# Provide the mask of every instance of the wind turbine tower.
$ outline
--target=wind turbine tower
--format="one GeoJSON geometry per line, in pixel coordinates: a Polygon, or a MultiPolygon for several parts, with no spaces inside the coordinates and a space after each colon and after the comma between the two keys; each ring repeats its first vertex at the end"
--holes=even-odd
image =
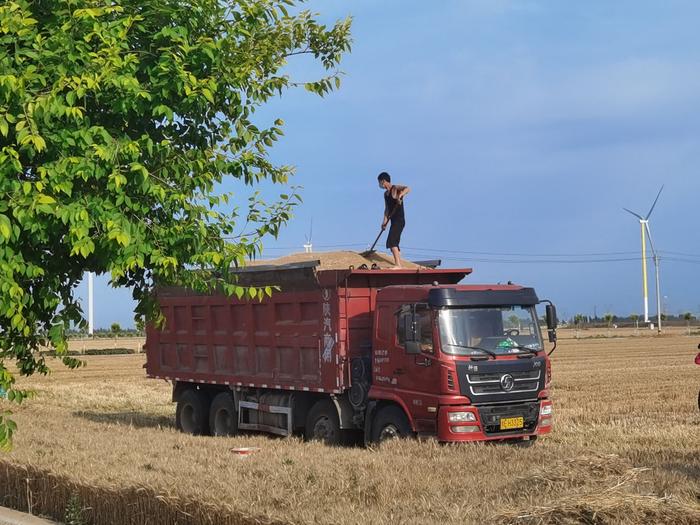
{"type": "Polygon", "coordinates": [[[655,207],[664,188],[662,185],[648,213],[644,217],[626,208],[623,209],[637,218],[640,224],[642,253],[641,251],[644,310],[644,322],[649,324],[648,286],[647,255],[646,242],[648,238],[652,253],[655,267],[656,294],[657,304],[657,329],[660,334],[661,330],[661,301],[659,277],[659,257],[654,247],[649,224],[649,219],[655,208],[655,207]]]}

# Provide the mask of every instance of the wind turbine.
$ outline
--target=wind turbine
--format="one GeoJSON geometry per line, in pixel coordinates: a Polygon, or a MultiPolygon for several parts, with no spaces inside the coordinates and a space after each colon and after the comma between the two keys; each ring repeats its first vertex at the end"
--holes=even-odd
{"type": "Polygon", "coordinates": [[[662,185],[649,211],[645,217],[626,208],[622,209],[635,216],[639,220],[641,231],[642,255],[642,269],[643,287],[644,309],[644,322],[649,324],[648,289],[647,266],[646,243],[647,236],[652,251],[655,268],[656,291],[657,307],[657,329],[660,334],[661,330],[661,316],[659,272],[659,258],[654,247],[649,225],[649,219],[655,207],[664,188],[662,185]]]}
{"type": "Polygon", "coordinates": [[[313,227],[313,219],[311,219],[310,227],[310,231],[308,236],[305,236],[307,242],[303,245],[305,253],[312,253],[313,247],[312,241],[313,227]]]}

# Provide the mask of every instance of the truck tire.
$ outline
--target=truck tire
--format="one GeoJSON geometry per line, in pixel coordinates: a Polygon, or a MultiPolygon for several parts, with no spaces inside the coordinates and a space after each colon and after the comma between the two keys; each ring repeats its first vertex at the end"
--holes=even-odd
{"type": "Polygon", "coordinates": [[[233,397],[230,392],[221,392],[214,397],[209,413],[209,428],[211,436],[233,436],[238,434],[238,415],[235,406],[233,397]]]}
{"type": "Polygon", "coordinates": [[[377,413],[372,424],[372,443],[379,443],[391,439],[397,439],[413,437],[413,433],[408,420],[402,409],[395,405],[392,405],[381,408],[377,413]]]}
{"type": "Polygon", "coordinates": [[[309,412],[306,422],[305,433],[305,439],[308,441],[320,441],[327,445],[339,445],[344,443],[344,433],[341,429],[338,413],[336,408],[332,402],[328,400],[322,400],[315,403],[309,412]]]}
{"type": "Polygon", "coordinates": [[[190,388],[182,392],[177,403],[176,414],[176,428],[182,432],[194,435],[204,435],[208,433],[209,429],[208,423],[209,409],[209,402],[208,397],[205,392],[192,388],[190,388]]]}

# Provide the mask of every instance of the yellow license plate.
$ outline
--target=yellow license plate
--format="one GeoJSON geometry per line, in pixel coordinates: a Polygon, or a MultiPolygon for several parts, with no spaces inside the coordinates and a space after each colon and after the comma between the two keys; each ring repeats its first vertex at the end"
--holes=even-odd
{"type": "Polygon", "coordinates": [[[524,427],[524,417],[512,417],[510,418],[502,418],[500,421],[500,430],[505,430],[520,429],[524,427]]]}

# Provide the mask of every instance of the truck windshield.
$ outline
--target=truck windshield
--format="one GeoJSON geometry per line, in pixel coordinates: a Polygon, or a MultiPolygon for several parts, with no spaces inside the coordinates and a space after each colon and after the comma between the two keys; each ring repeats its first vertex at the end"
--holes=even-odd
{"type": "Polygon", "coordinates": [[[492,352],[498,355],[526,353],[543,349],[541,336],[534,306],[509,306],[507,307],[472,308],[448,308],[440,310],[438,315],[440,336],[442,351],[452,355],[483,355],[479,348],[492,352]]]}

